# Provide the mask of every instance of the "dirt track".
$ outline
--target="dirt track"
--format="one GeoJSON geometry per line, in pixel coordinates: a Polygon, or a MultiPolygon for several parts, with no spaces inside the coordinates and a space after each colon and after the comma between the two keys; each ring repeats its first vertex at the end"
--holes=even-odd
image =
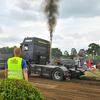
{"type": "MultiPolygon", "coordinates": [[[[53,81],[52,79],[45,77],[41,77],[37,75],[33,74],[32,73],[29,77],[29,82],[33,82],[36,87],[41,91],[43,95],[45,100],[100,100],[100,79],[99,81],[83,80],[71,79],[73,80],[68,81],[64,80],[66,81],[53,81]]],[[[0,78],[4,79],[4,71],[0,71],[0,78]]]]}

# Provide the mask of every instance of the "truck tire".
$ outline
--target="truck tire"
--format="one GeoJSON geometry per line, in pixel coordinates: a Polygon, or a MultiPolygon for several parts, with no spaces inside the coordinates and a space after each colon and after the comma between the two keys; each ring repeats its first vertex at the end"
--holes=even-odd
{"type": "Polygon", "coordinates": [[[54,69],[52,73],[52,76],[53,80],[60,81],[64,79],[63,71],[62,70],[58,68],[59,69],[54,69]]]}
{"type": "Polygon", "coordinates": [[[30,72],[30,68],[28,64],[27,65],[27,69],[28,77],[31,73],[30,72]]]}

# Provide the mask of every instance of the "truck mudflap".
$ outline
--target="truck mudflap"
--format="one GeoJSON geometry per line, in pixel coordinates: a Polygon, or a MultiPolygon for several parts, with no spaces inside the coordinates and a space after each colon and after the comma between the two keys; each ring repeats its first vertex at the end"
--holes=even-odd
{"type": "Polygon", "coordinates": [[[66,67],[62,66],[59,68],[61,68],[64,74],[65,79],[67,77],[71,77],[71,73],[69,73],[69,71],[66,67]]]}
{"type": "Polygon", "coordinates": [[[67,81],[71,79],[71,73],[65,72],[64,73],[64,77],[67,81]]]}

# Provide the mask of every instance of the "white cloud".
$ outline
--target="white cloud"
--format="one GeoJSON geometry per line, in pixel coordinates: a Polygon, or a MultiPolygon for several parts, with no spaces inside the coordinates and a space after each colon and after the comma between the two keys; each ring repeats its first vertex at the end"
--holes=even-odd
{"type": "Polygon", "coordinates": [[[82,18],[87,17],[85,18],[89,17],[87,18],[91,17],[100,16],[100,12],[99,14],[100,10],[99,7],[100,9],[100,0],[62,0],[60,3],[60,14],[61,12],[60,17],[62,18],[73,17],[77,18],[84,17],[82,18]]]}
{"type": "Polygon", "coordinates": [[[4,33],[3,32],[2,27],[0,27],[0,34],[4,33]]]}
{"type": "Polygon", "coordinates": [[[61,49],[63,50],[61,51],[68,50],[69,53],[73,47],[76,48],[76,49],[78,53],[79,49],[87,49],[89,44],[92,43],[97,43],[98,45],[99,38],[100,36],[99,31],[100,33],[100,29],[99,26],[100,28],[99,22],[100,24],[100,17],[90,18],[71,18],[73,17],[69,18],[63,19],[58,20],[58,23],[54,34],[55,34],[57,35],[53,35],[53,47],[55,47],[55,46],[60,48],[61,49]],[[61,38],[63,39],[60,39],[61,38]]]}
{"type": "MultiPolygon", "coordinates": [[[[76,48],[77,52],[81,49],[87,49],[89,44],[91,43],[95,43],[100,44],[100,38],[99,40],[100,34],[99,35],[100,29],[100,13],[99,15],[100,9],[100,1],[98,0],[63,0],[59,3],[60,7],[59,11],[60,15],[58,20],[57,18],[57,26],[55,27],[55,31],[53,34],[52,47],[58,47],[63,53],[66,49],[70,54],[72,48],[76,48]]],[[[48,40],[50,40],[50,35],[47,26],[45,18],[41,8],[41,2],[42,4],[43,0],[2,0],[0,3],[0,47],[10,46],[10,47],[15,45],[19,46],[25,37],[36,37],[48,40]]]]}

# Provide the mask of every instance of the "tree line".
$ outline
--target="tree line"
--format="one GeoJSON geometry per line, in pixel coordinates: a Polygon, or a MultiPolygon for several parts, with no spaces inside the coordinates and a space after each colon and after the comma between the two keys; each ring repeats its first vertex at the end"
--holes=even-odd
{"type": "Polygon", "coordinates": [[[0,54],[10,54],[14,55],[14,49],[18,46],[8,47],[9,46],[0,48],[0,54]]]}
{"type": "Polygon", "coordinates": [[[70,59],[72,57],[76,57],[78,54],[81,58],[82,56],[85,60],[87,57],[88,56],[92,56],[91,60],[92,58],[93,60],[93,55],[95,59],[100,59],[100,45],[95,43],[92,43],[88,45],[88,49],[84,50],[86,49],[80,49],[78,53],[77,50],[74,48],[71,49],[71,53],[70,55],[66,49],[63,54],[59,48],[52,48],[51,52],[51,56],[54,60],[55,59],[57,58],[57,59],[61,57],[63,57],[65,59],[70,59]]]}
{"type": "MultiPolygon", "coordinates": [[[[87,56],[93,56],[94,54],[94,57],[97,56],[95,57],[100,56],[100,45],[95,43],[92,43],[88,45],[88,49],[84,50],[86,49],[80,49],[78,53],[77,50],[74,48],[71,49],[71,54],[69,54],[69,53],[66,49],[63,54],[62,51],[58,48],[52,48],[51,51],[51,58],[56,59],[60,59],[58,58],[63,57],[65,59],[70,59],[72,57],[76,57],[78,54],[80,57],[84,57],[85,58],[87,56]]],[[[10,54],[14,55],[14,49],[18,46],[8,47],[9,46],[0,48],[0,53],[3,54],[10,54]]]]}

